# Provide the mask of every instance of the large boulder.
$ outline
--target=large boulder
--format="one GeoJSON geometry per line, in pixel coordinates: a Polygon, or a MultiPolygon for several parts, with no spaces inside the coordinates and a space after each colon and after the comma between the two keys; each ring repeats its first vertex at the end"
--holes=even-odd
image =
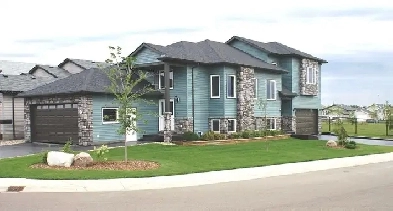
{"type": "Polygon", "coordinates": [[[47,155],[47,162],[49,166],[56,166],[69,167],[72,165],[74,158],[74,154],[67,153],[63,152],[55,151],[49,151],[47,155]]]}
{"type": "Polygon", "coordinates": [[[86,167],[92,165],[93,161],[93,159],[90,154],[89,154],[85,152],[80,152],[79,154],[75,155],[74,160],[74,164],[72,165],[76,166],[81,167],[86,167]]]}
{"type": "Polygon", "coordinates": [[[326,144],[327,147],[337,147],[338,146],[337,142],[333,140],[329,140],[326,144]]]}

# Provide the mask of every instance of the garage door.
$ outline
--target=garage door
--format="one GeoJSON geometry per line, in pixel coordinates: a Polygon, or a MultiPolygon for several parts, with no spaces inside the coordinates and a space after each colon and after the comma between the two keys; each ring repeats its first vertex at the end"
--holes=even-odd
{"type": "Polygon", "coordinates": [[[306,134],[304,135],[318,134],[318,110],[316,109],[296,109],[295,113],[296,119],[296,134],[306,134]]]}
{"type": "Polygon", "coordinates": [[[59,143],[66,143],[71,137],[74,143],[78,141],[78,113],[77,104],[49,104],[47,105],[32,105],[31,110],[31,129],[32,141],[36,142],[59,143]]]}

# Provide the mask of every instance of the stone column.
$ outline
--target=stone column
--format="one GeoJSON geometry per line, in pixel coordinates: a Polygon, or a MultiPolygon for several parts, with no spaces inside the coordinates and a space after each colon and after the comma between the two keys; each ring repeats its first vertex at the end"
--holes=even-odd
{"type": "Polygon", "coordinates": [[[253,78],[255,77],[254,73],[254,69],[250,68],[245,68],[241,67],[237,75],[237,130],[239,131],[250,130],[255,128],[254,115],[254,89],[253,78]]]}
{"type": "Polygon", "coordinates": [[[172,113],[170,112],[164,112],[164,142],[167,143],[168,143],[172,141],[171,126],[171,117],[172,113]]]}

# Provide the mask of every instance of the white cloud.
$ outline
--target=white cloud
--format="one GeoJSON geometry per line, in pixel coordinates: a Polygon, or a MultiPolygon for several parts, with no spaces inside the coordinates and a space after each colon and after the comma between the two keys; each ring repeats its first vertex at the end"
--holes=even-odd
{"type": "MultiPolygon", "coordinates": [[[[131,52],[142,42],[148,42],[165,45],[181,40],[196,41],[207,39],[225,41],[233,35],[238,35],[261,41],[278,41],[290,46],[321,57],[328,54],[343,54],[358,51],[383,50],[389,50],[393,48],[393,43],[389,41],[393,33],[387,26],[393,22],[378,21],[365,17],[350,17],[322,18],[304,19],[290,16],[291,12],[296,11],[306,13],[313,9],[326,10],[326,8],[337,9],[369,8],[370,2],[362,0],[350,1],[318,1],[318,5],[312,0],[293,1],[277,0],[269,4],[248,0],[244,0],[239,3],[234,3],[202,0],[191,2],[173,0],[161,1],[146,0],[142,1],[122,1],[118,0],[104,1],[85,1],[69,0],[65,3],[41,0],[32,1],[26,0],[5,0],[0,9],[0,18],[6,33],[1,33],[0,46],[0,53],[13,53],[36,54],[35,58],[6,58],[22,61],[57,64],[63,59],[67,57],[102,60],[107,57],[107,45],[121,45],[127,54],[131,52]],[[175,34],[162,32],[148,33],[152,30],[175,29],[194,29],[199,30],[175,34]],[[100,37],[106,35],[108,40],[87,41],[82,37],[100,37]],[[51,40],[54,42],[27,42],[21,43],[21,40],[51,40]]],[[[393,3],[386,1],[373,1],[373,8],[393,8],[393,3]]]]}

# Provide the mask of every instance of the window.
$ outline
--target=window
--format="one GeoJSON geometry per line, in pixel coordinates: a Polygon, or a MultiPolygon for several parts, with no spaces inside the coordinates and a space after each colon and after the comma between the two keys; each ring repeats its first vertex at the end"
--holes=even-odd
{"type": "Polygon", "coordinates": [[[220,98],[220,76],[218,75],[211,75],[210,78],[210,86],[211,98],[220,98]]]}
{"type": "MultiPolygon", "coordinates": [[[[160,103],[161,104],[160,107],[161,115],[164,115],[165,111],[165,100],[161,100],[160,103]]],[[[172,100],[170,100],[170,107],[169,111],[171,112],[171,115],[173,115],[174,105],[174,101],[172,100]]]]}
{"type": "Polygon", "coordinates": [[[234,75],[228,75],[227,80],[227,98],[236,98],[236,76],[234,75]]]}
{"type": "Polygon", "coordinates": [[[104,124],[117,123],[118,123],[118,108],[102,108],[102,120],[104,124]]]}
{"type": "Polygon", "coordinates": [[[254,90],[253,88],[254,95],[255,100],[257,98],[257,94],[258,86],[257,79],[255,78],[251,79],[253,80],[254,90]]]}
{"type": "Polygon", "coordinates": [[[236,120],[234,119],[228,119],[228,132],[236,132],[236,120]]]}
{"type": "Polygon", "coordinates": [[[268,80],[267,83],[267,99],[270,100],[276,100],[276,81],[274,80],[268,80]]]}
{"type": "Polygon", "coordinates": [[[220,130],[220,120],[218,119],[212,119],[211,122],[211,130],[215,132],[219,132],[220,130]]]}
{"type": "MultiPolygon", "coordinates": [[[[160,71],[159,84],[159,88],[161,89],[165,89],[165,75],[164,71],[160,71]]],[[[170,89],[173,89],[173,71],[170,71],[169,77],[170,79],[169,78],[170,82],[169,82],[170,84],[170,89]]]]}
{"type": "Polygon", "coordinates": [[[317,79],[316,74],[316,68],[307,68],[306,77],[306,83],[309,84],[316,84],[317,79]]]}
{"type": "Polygon", "coordinates": [[[267,129],[270,130],[276,130],[276,118],[268,118],[267,121],[267,129]]]}

